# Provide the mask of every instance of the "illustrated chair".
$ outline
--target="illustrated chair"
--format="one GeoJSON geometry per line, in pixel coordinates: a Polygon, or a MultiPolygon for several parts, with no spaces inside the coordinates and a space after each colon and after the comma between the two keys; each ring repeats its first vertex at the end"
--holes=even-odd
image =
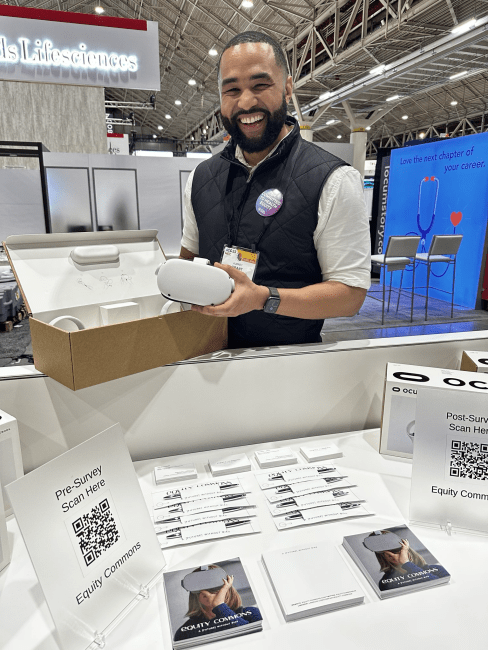
{"type": "Polygon", "coordinates": [[[416,255],[416,261],[426,265],[427,267],[427,275],[426,286],[421,288],[426,289],[425,306],[425,321],[428,317],[428,304],[431,272],[431,268],[433,264],[446,263],[453,266],[452,285],[452,292],[435,287],[435,290],[451,294],[451,319],[453,315],[456,264],[456,259],[463,235],[434,235],[427,253],[420,253],[416,255]]]}
{"type": "Polygon", "coordinates": [[[392,276],[394,271],[401,271],[400,285],[398,290],[397,305],[396,311],[398,311],[399,304],[402,288],[404,270],[407,266],[412,265],[413,273],[412,281],[410,322],[413,322],[413,311],[415,276],[415,264],[414,262],[421,237],[417,236],[403,235],[405,236],[390,236],[388,242],[385,253],[378,255],[372,255],[371,259],[373,265],[380,267],[380,277],[383,269],[382,298],[382,316],[381,323],[383,324],[384,320],[386,289],[386,274],[390,271],[390,278],[388,294],[388,304],[387,311],[389,311],[392,286],[392,276]]]}

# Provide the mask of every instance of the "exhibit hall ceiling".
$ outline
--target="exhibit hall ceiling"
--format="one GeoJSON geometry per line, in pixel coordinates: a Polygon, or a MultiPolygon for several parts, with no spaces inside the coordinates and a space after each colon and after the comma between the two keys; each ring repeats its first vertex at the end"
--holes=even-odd
{"type": "Polygon", "coordinates": [[[420,129],[430,135],[447,131],[451,134],[470,133],[483,129],[488,87],[488,0],[103,0],[91,2],[84,0],[11,0],[8,4],[26,7],[93,13],[98,3],[105,15],[149,20],[158,22],[161,90],[155,94],[155,108],[149,91],[106,89],[107,111],[118,119],[126,132],[134,128],[140,133],[187,141],[194,144],[222,137],[216,67],[224,45],[239,32],[253,30],[268,33],[279,41],[287,54],[295,90],[291,112],[298,113],[314,131],[314,139],[319,141],[348,140],[352,124],[367,126],[370,140],[400,144],[406,138],[417,137],[420,129]]]}

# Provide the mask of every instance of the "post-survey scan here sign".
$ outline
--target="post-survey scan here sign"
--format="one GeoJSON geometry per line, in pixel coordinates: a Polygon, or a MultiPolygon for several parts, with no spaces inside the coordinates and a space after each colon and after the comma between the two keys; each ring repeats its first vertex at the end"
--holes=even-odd
{"type": "Polygon", "coordinates": [[[30,8],[0,5],[0,79],[7,80],[154,90],[160,90],[158,24],[154,22],[30,8]]]}
{"type": "Polygon", "coordinates": [[[94,640],[96,633],[104,634],[123,610],[135,603],[142,586],[147,586],[159,578],[164,565],[164,560],[120,426],[115,425],[10,484],[7,489],[16,517],[64,650],[85,650],[94,640]]]}

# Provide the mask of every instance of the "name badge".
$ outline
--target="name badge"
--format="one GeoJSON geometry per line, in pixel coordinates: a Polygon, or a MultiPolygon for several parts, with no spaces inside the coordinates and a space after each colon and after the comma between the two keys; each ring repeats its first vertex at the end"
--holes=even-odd
{"type": "Polygon", "coordinates": [[[250,280],[253,280],[257,266],[257,264],[259,257],[259,252],[253,252],[248,249],[234,247],[224,246],[221,262],[223,264],[227,264],[243,272],[248,276],[250,280]]]}
{"type": "Polygon", "coordinates": [[[281,191],[277,189],[270,189],[261,193],[256,202],[256,210],[262,217],[268,217],[277,213],[281,208],[283,204],[283,195],[281,191]]]}

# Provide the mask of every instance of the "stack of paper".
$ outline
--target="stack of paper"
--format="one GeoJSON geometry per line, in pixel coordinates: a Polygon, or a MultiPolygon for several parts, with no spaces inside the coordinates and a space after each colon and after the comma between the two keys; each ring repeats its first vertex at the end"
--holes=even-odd
{"type": "Polygon", "coordinates": [[[262,556],[262,560],[286,621],[298,619],[361,603],[365,600],[362,590],[337,549],[329,544],[304,544],[296,547],[264,552],[262,556]]]}

